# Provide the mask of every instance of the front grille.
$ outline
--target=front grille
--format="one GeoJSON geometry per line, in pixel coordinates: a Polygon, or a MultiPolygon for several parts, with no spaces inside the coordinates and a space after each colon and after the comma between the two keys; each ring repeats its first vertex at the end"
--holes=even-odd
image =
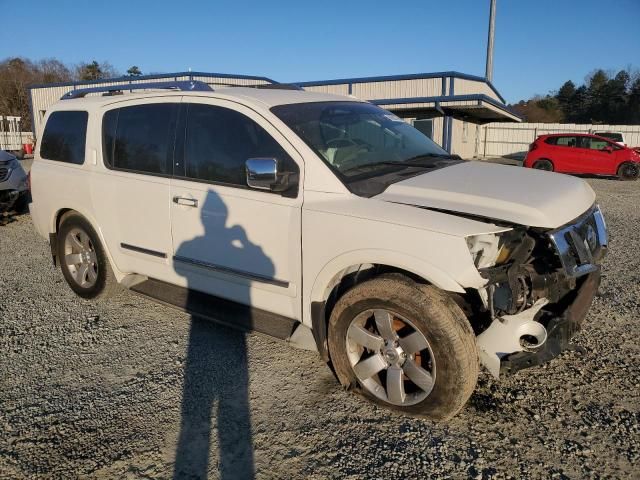
{"type": "Polygon", "coordinates": [[[605,221],[598,206],[594,207],[570,224],[548,233],[567,275],[574,277],[578,277],[595,271],[606,249],[608,241],[605,221]]]}
{"type": "Polygon", "coordinates": [[[10,171],[8,167],[0,167],[0,182],[2,182],[6,180],[8,178],[10,171]]]}

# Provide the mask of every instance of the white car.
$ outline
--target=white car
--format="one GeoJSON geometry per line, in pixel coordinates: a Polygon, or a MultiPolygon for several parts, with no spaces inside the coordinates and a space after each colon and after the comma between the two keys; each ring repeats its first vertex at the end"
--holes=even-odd
{"type": "Polygon", "coordinates": [[[0,149],[0,215],[16,210],[20,211],[24,209],[26,212],[26,202],[28,193],[27,176],[19,160],[13,155],[0,149]]]}
{"type": "Polygon", "coordinates": [[[53,255],[70,287],[83,298],[104,297],[120,285],[157,300],[228,325],[270,334],[303,348],[318,350],[344,387],[382,405],[436,420],[448,419],[462,408],[474,389],[481,363],[495,375],[542,363],[559,354],[579,328],[600,282],[599,263],[607,247],[606,226],[592,190],[583,180],[571,176],[456,159],[392,113],[353,98],[294,90],[283,87],[210,89],[205,83],[146,85],[152,91],[100,96],[84,96],[100,89],[73,91],[49,110],[32,169],[32,218],[38,232],[50,242],[53,255]]]}
{"type": "Polygon", "coordinates": [[[594,131],[592,134],[611,140],[624,147],[628,146],[627,145],[623,132],[611,131],[594,131]]]}

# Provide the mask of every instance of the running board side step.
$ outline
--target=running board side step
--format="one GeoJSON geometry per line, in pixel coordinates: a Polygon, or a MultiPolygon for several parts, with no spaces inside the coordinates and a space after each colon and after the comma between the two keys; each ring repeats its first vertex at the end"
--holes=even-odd
{"type": "Polygon", "coordinates": [[[290,342],[294,345],[304,349],[309,349],[308,337],[312,342],[315,351],[315,343],[310,329],[296,320],[215,296],[178,286],[154,279],[149,279],[130,287],[131,291],[150,298],[165,305],[176,308],[197,317],[229,327],[247,332],[257,332],[290,342]]]}

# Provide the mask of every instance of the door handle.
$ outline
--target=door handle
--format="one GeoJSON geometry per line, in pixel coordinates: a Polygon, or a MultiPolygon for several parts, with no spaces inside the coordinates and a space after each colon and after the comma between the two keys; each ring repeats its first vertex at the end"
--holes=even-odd
{"type": "Polygon", "coordinates": [[[198,205],[198,200],[193,198],[184,197],[178,196],[174,196],[173,198],[173,202],[179,205],[181,205],[193,207],[197,207],[198,205]]]}

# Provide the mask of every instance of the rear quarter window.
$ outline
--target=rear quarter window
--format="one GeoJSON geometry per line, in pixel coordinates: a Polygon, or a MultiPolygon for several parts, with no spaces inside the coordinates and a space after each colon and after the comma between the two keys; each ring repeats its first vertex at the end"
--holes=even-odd
{"type": "Polygon", "coordinates": [[[52,160],[80,165],[84,163],[88,113],[84,111],[59,111],[51,114],[46,124],[43,135],[40,151],[40,155],[43,159],[52,160]]]}

